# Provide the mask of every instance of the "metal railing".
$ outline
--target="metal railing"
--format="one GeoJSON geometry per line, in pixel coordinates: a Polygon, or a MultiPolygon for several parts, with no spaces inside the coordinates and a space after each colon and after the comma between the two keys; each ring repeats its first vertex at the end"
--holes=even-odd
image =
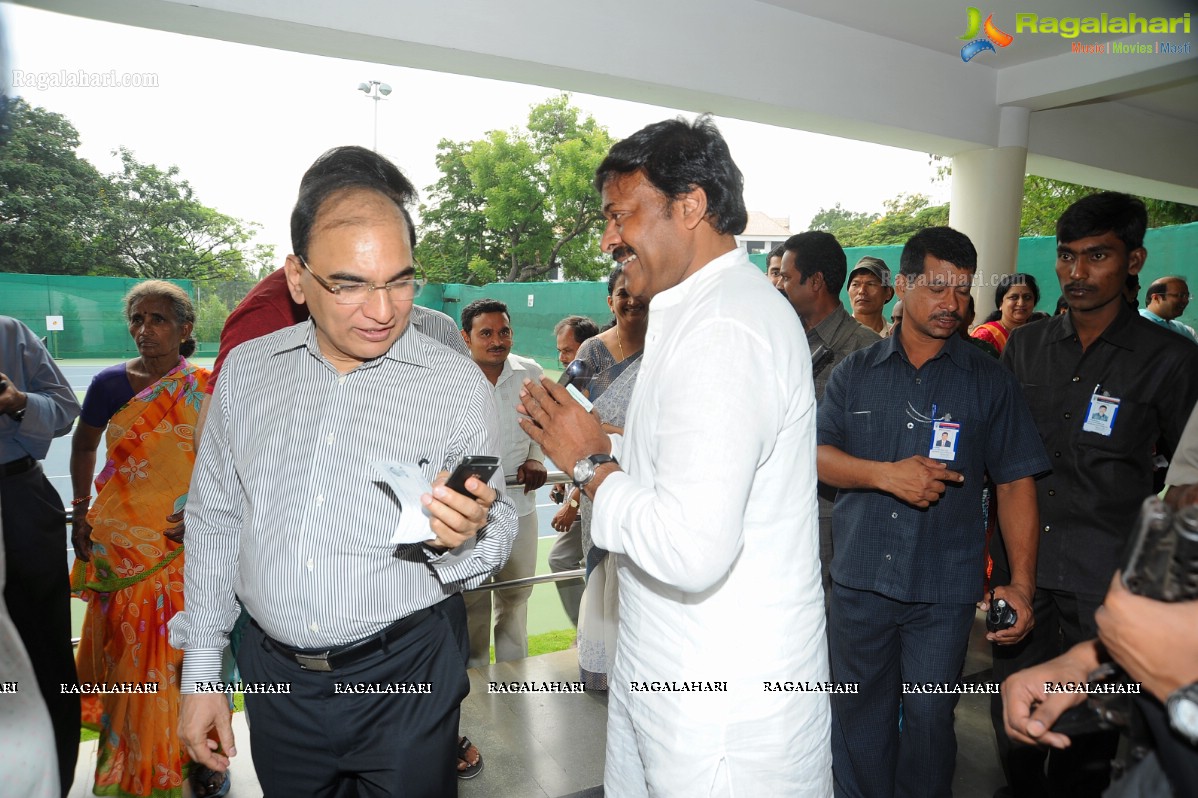
{"type": "MultiPolygon", "coordinates": [[[[586,573],[584,567],[572,570],[538,575],[499,582],[488,582],[464,592],[490,591],[513,588],[527,587],[543,584],[584,578],[586,573]]],[[[572,477],[561,471],[549,471],[544,485],[572,484],[572,477]]],[[[67,515],[68,523],[73,523],[74,517],[74,507],[69,505],[63,508],[67,515]]],[[[506,487],[513,487],[523,485],[514,476],[505,481],[506,487]]],[[[80,644],[81,637],[72,637],[72,645],[76,647],[80,644]]],[[[72,550],[68,545],[68,551],[72,550]]]]}

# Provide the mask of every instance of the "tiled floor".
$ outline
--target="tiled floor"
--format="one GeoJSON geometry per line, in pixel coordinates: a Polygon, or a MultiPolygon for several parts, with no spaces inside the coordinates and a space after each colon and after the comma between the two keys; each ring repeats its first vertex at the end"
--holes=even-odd
{"type": "MultiPolygon", "coordinates": [[[[471,693],[463,705],[462,730],[477,744],[485,760],[484,770],[473,780],[460,782],[461,798],[599,798],[604,761],[603,744],[606,727],[606,697],[602,694],[488,694],[488,681],[573,681],[577,679],[576,652],[569,650],[518,662],[494,665],[486,669],[470,671],[471,693]]],[[[995,755],[987,696],[963,696],[957,711],[958,759],[953,793],[961,798],[988,798],[1003,783],[995,755]]],[[[233,765],[234,778],[230,798],[258,798],[262,794],[251,764],[248,728],[241,713],[233,719],[239,754],[233,765]]],[[[975,625],[965,670],[967,675],[980,674],[979,681],[988,681],[989,653],[980,619],[975,625]]],[[[92,741],[81,746],[77,777],[69,798],[89,798],[96,746],[92,741]]]]}

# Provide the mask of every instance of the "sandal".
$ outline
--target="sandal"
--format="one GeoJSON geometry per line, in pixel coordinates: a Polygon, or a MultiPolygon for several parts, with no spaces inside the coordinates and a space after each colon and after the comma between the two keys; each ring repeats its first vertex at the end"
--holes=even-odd
{"type": "Polygon", "coordinates": [[[231,786],[231,779],[228,772],[223,773],[194,763],[189,775],[189,780],[194,798],[221,798],[229,793],[231,786]]]}
{"type": "Polygon", "coordinates": [[[478,775],[483,769],[483,761],[480,751],[463,735],[459,740],[459,745],[457,751],[457,775],[459,779],[471,779],[478,775]]]}

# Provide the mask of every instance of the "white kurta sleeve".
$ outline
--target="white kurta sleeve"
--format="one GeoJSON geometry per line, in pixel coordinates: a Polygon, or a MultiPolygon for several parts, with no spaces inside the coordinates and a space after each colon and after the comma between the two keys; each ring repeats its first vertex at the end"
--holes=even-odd
{"type": "Polygon", "coordinates": [[[771,344],[735,319],[719,318],[689,330],[680,346],[639,376],[636,425],[636,442],[623,441],[625,450],[648,446],[648,469],[639,459],[631,474],[619,472],[608,477],[597,491],[591,531],[597,546],[627,556],[651,577],[684,591],[700,592],[711,587],[727,574],[742,548],[744,519],[755,475],[781,425],[785,404],[776,370],[770,365],[771,344]]]}

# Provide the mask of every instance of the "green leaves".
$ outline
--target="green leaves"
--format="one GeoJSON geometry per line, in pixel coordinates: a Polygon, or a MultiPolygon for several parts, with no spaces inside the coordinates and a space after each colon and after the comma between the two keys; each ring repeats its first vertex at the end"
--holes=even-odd
{"type": "Polygon", "coordinates": [[[251,279],[265,266],[273,267],[273,247],[250,244],[258,225],[232,218],[202,204],[174,165],[166,169],[139,162],[130,150],[119,148],[121,171],[104,177],[91,164],[77,156],[79,134],[65,117],[16,99],[9,105],[12,135],[7,146],[0,150],[0,265],[4,271],[51,274],[80,274],[179,279],[251,279]]]}
{"type": "MultiPolygon", "coordinates": [[[[948,225],[949,204],[932,206],[927,195],[917,193],[912,195],[902,194],[883,202],[885,214],[869,214],[845,210],[838,204],[830,209],[821,209],[811,220],[809,229],[831,232],[844,247],[893,244],[903,244],[917,231],[929,226],[948,225]]],[[[1025,178],[1020,230],[1020,236],[1055,236],[1056,221],[1072,203],[1100,189],[1093,188],[1028,174],[1025,178]]],[[[1142,197],[1148,211],[1150,228],[1198,221],[1198,207],[1142,197]]],[[[951,173],[951,169],[941,166],[937,170],[937,179],[944,179],[951,173]]],[[[933,164],[941,160],[934,156],[933,164]]]]}
{"type": "Polygon", "coordinates": [[[607,131],[590,117],[579,120],[580,111],[569,104],[568,95],[561,95],[531,108],[526,130],[491,131],[482,139],[464,142],[440,141],[437,160],[443,178],[428,188],[430,203],[421,207],[422,235],[416,254],[431,279],[480,284],[498,279],[509,282],[547,279],[559,265],[567,279],[598,279],[608,266],[598,247],[601,217],[599,199],[592,186],[593,173],[613,142],[607,131]]]}

